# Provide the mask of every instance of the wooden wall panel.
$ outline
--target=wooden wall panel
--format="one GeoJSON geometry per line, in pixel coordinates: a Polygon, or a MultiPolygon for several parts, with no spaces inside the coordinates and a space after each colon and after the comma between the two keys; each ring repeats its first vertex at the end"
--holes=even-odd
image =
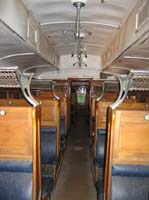
{"type": "MultiPolygon", "coordinates": [[[[104,182],[104,189],[105,199],[110,200],[111,198],[111,192],[112,170],[112,165],[115,164],[141,165],[149,165],[149,109],[147,108],[132,108],[135,106],[133,106],[129,109],[123,107],[117,108],[113,111],[110,107],[108,115],[109,116],[108,127],[108,133],[107,137],[106,156],[105,173],[104,182]]],[[[139,107],[139,104],[136,105],[139,107]]]]}
{"type": "Polygon", "coordinates": [[[21,108],[17,107],[10,108],[8,107],[0,107],[0,110],[6,112],[6,114],[0,116],[0,157],[5,159],[10,157],[8,156],[15,157],[17,158],[15,159],[31,159],[32,155],[32,133],[33,129],[32,124],[32,117],[31,119],[32,113],[32,108],[22,107],[21,108]]]}
{"type": "Polygon", "coordinates": [[[119,111],[117,110],[115,115],[116,119],[114,133],[114,147],[113,162],[115,163],[128,164],[135,164],[142,163],[146,164],[147,162],[149,165],[149,121],[146,120],[145,117],[147,114],[149,117],[149,111],[138,110],[138,111],[133,110],[129,111],[125,110],[121,110],[119,111]]]}
{"type": "Polygon", "coordinates": [[[48,127],[57,127],[57,121],[59,117],[59,101],[53,100],[44,100],[40,101],[41,103],[41,126],[48,127]]]}
{"type": "Polygon", "coordinates": [[[32,106],[26,101],[28,100],[22,99],[0,99],[0,106],[32,106]]]}
{"type": "Polygon", "coordinates": [[[97,102],[96,105],[96,129],[106,129],[106,122],[107,110],[108,106],[109,106],[113,103],[111,102],[97,102]]]}

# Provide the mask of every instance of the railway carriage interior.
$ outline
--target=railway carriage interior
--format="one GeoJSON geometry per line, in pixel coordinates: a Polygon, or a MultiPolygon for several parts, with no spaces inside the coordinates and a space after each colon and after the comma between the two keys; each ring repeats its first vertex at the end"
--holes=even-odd
{"type": "Polygon", "coordinates": [[[112,200],[149,200],[149,195],[149,0],[41,0],[0,0],[0,200],[112,200]]]}

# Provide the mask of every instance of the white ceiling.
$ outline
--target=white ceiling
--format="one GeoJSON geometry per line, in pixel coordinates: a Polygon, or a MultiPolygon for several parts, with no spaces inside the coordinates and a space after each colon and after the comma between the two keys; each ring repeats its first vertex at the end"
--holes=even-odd
{"type": "MultiPolygon", "coordinates": [[[[85,34],[85,38],[82,41],[83,47],[87,49],[87,54],[95,55],[99,56],[102,55],[109,46],[118,30],[124,21],[128,16],[130,12],[137,2],[139,0],[107,0],[104,4],[99,0],[88,0],[85,6],[81,10],[81,26],[88,31],[93,32],[91,36],[88,35],[86,31],[81,31],[85,34]]],[[[73,33],[70,31],[65,34],[63,34],[64,31],[72,26],[74,29],[74,24],[76,12],[76,8],[72,4],[70,0],[23,0],[28,9],[30,10],[35,18],[40,24],[43,30],[48,36],[53,43],[59,55],[66,55],[71,54],[76,52],[76,45],[73,33]]]]}
{"type": "MultiPolygon", "coordinates": [[[[59,62],[59,71],[54,72],[54,68],[45,62],[45,60],[41,59],[39,55],[34,54],[30,48],[23,43],[20,42],[19,38],[15,37],[13,32],[10,35],[10,30],[1,23],[0,24],[0,66],[9,66],[16,65],[20,67],[21,71],[34,72],[35,74],[34,78],[45,79],[49,79],[75,77],[86,77],[98,79],[100,75],[100,72],[103,68],[101,60],[101,56],[105,53],[112,43],[114,38],[132,10],[139,0],[108,0],[104,3],[101,3],[101,0],[88,0],[85,7],[81,8],[81,25],[82,31],[80,32],[86,36],[82,40],[82,46],[86,49],[87,57],[83,57],[82,61],[87,65],[80,68],[76,65],[72,65],[77,62],[76,56],[72,57],[71,55],[76,53],[77,49],[77,45],[72,31],[68,31],[65,35],[64,31],[70,27],[75,28],[76,9],[72,4],[70,0],[19,0],[23,1],[29,11],[40,25],[43,31],[49,39],[49,42],[52,43],[60,57],[59,62]],[[90,35],[86,32],[88,31],[93,34],[90,35]],[[8,55],[16,55],[8,58],[8,55]],[[23,55],[15,56],[18,54],[25,54],[23,55]]],[[[144,44],[136,48],[132,48],[123,54],[114,64],[120,66],[124,66],[128,68],[137,67],[137,68],[141,67],[148,68],[149,60],[136,59],[135,56],[142,56],[148,58],[149,46],[148,40],[146,40],[144,44]],[[134,58],[127,58],[127,56],[134,56],[134,58]]]]}

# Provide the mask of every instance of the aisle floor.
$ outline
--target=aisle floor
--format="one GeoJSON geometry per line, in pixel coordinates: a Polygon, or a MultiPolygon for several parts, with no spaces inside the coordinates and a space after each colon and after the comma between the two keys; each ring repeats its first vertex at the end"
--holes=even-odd
{"type": "Polygon", "coordinates": [[[77,118],[72,126],[71,132],[68,141],[67,147],[65,152],[62,166],[61,170],[60,175],[57,182],[53,198],[55,200],[96,200],[96,193],[95,188],[93,182],[92,174],[91,170],[91,166],[89,150],[89,121],[87,121],[86,117],[82,116],[81,117],[77,117],[77,118]]]}

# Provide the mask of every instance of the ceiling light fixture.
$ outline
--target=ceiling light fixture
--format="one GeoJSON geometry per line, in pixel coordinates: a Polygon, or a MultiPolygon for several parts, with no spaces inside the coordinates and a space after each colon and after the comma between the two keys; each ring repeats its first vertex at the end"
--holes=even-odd
{"type": "Polygon", "coordinates": [[[84,4],[86,4],[87,0],[71,0],[74,6],[76,7],[77,11],[76,15],[75,28],[75,35],[76,39],[79,39],[80,37],[80,28],[81,30],[80,25],[80,12],[82,7],[86,5],[84,4]]]}
{"type": "MultiPolygon", "coordinates": [[[[87,0],[71,0],[72,4],[76,7],[76,17],[75,26],[75,30],[72,29],[73,28],[68,28],[65,32],[69,31],[70,29],[74,32],[75,39],[77,44],[77,57],[78,61],[72,65],[75,66],[77,64],[80,68],[83,64],[86,68],[87,66],[88,65],[84,63],[82,58],[82,54],[86,59],[87,57],[86,51],[82,50],[83,49],[85,48],[81,45],[82,38],[83,40],[85,37],[85,33],[81,32],[83,29],[81,29],[80,20],[80,12],[82,7],[86,5],[87,0]]],[[[84,30],[89,34],[87,35],[89,35],[93,34],[89,31],[84,30]]],[[[72,55],[74,55],[73,53],[72,55]]]]}

